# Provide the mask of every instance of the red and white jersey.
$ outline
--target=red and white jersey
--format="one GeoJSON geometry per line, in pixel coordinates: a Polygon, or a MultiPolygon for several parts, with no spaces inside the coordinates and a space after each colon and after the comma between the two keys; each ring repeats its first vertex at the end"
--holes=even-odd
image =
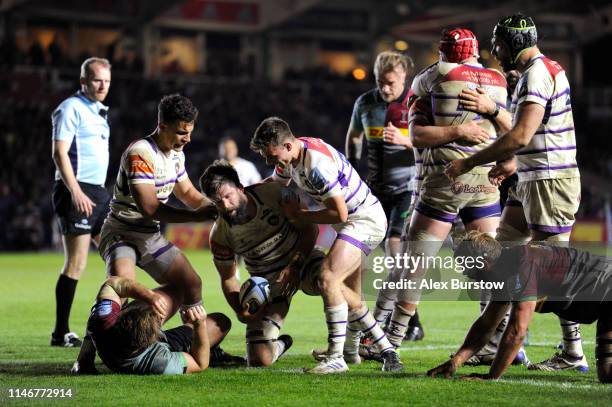
{"type": "Polygon", "coordinates": [[[351,165],[342,153],[320,139],[316,138],[298,138],[304,148],[297,164],[286,167],[277,166],[274,173],[274,179],[285,181],[292,179],[299,188],[303,190],[316,201],[321,204],[330,197],[343,196],[348,209],[349,219],[352,214],[367,208],[377,203],[378,199],[371,193],[370,189],[351,165]]]}
{"type": "Polygon", "coordinates": [[[545,108],[544,118],[528,145],[516,153],[518,165],[519,181],[543,179],[566,178],[579,177],[579,172],[576,160],[576,142],[571,103],[569,82],[562,67],[557,63],[540,54],[531,59],[518,82],[512,97],[511,111],[516,121],[516,113],[520,105],[527,102],[536,103],[545,108]]]}
{"type": "MultiPolygon", "coordinates": [[[[505,108],[507,96],[506,83],[505,77],[498,71],[486,68],[479,64],[462,64],[445,62],[441,61],[430,66],[414,78],[412,85],[412,91],[416,96],[431,101],[431,115],[435,125],[441,126],[457,125],[475,120],[484,119],[481,126],[490,136],[489,140],[477,145],[466,146],[455,142],[448,143],[444,145],[426,149],[423,153],[423,170],[425,175],[430,174],[442,175],[445,164],[453,160],[465,158],[489,146],[497,137],[497,130],[494,122],[473,112],[465,110],[459,102],[459,95],[463,89],[483,88],[489,97],[493,99],[500,108],[505,108]]],[[[491,164],[473,168],[472,173],[487,173],[491,164]]]]}

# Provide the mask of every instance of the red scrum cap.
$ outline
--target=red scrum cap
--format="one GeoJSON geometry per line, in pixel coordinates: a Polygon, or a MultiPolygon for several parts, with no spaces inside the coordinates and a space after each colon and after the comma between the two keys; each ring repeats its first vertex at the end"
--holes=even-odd
{"type": "Polygon", "coordinates": [[[458,63],[471,57],[478,57],[479,53],[478,46],[478,40],[472,31],[462,28],[456,28],[452,29],[445,29],[442,33],[442,37],[440,41],[439,48],[440,51],[444,56],[447,62],[458,63]]]}

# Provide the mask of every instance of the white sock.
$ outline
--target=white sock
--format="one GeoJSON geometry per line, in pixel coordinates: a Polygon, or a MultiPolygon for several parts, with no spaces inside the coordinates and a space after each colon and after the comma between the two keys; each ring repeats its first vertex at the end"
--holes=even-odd
{"type": "Polygon", "coordinates": [[[387,337],[389,341],[395,348],[399,348],[406,333],[410,319],[414,315],[414,311],[409,311],[400,305],[401,304],[396,303],[394,310],[392,314],[390,323],[387,329],[387,337]]]}
{"type": "Polygon", "coordinates": [[[584,355],[582,347],[580,325],[577,323],[560,318],[559,318],[561,325],[562,332],[563,336],[563,344],[565,353],[577,358],[584,355]]]}
{"type": "Polygon", "coordinates": [[[324,308],[328,330],[328,355],[342,355],[344,344],[346,339],[346,335],[348,315],[348,306],[346,302],[344,302],[339,305],[324,308]]]}
{"type": "Polygon", "coordinates": [[[357,312],[353,312],[349,310],[348,315],[348,323],[346,333],[346,340],[344,344],[343,354],[356,354],[359,352],[360,332],[361,327],[359,323],[354,321],[360,316],[357,312]]]}
{"type": "Polygon", "coordinates": [[[378,324],[383,324],[391,313],[392,313],[395,301],[389,298],[383,294],[382,290],[379,292],[374,310],[373,315],[378,324]]]}
{"type": "Polygon", "coordinates": [[[277,339],[272,343],[273,347],[273,362],[274,362],[281,356],[285,349],[285,343],[282,341],[277,339]]]}
{"type": "Polygon", "coordinates": [[[389,341],[384,332],[366,305],[362,304],[361,308],[353,314],[357,316],[355,320],[351,319],[350,323],[358,323],[363,334],[372,340],[371,347],[374,352],[379,353],[394,349],[393,345],[389,341]]]}

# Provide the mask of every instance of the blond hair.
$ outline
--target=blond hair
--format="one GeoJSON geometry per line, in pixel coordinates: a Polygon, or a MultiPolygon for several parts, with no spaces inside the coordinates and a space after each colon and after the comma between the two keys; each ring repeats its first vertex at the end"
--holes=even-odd
{"type": "Polygon", "coordinates": [[[393,70],[398,66],[402,67],[406,73],[413,67],[413,63],[411,59],[407,56],[403,54],[393,51],[383,51],[377,55],[374,66],[374,73],[377,78],[386,73],[393,70]]]}
{"type": "Polygon", "coordinates": [[[90,57],[83,62],[81,66],[80,73],[80,79],[88,79],[93,73],[90,66],[93,64],[99,64],[106,68],[110,70],[111,69],[111,65],[108,59],[104,58],[96,57],[90,57]]]}
{"type": "Polygon", "coordinates": [[[475,230],[471,230],[465,235],[458,245],[455,251],[455,257],[463,256],[465,257],[469,256],[475,258],[479,256],[485,256],[490,261],[495,261],[500,256],[502,249],[501,244],[494,238],[486,233],[475,230]]]}

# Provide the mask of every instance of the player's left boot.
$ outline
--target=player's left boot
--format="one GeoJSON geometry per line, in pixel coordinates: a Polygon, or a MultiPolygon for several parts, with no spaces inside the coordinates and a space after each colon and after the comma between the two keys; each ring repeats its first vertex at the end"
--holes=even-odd
{"type": "Polygon", "coordinates": [[[62,337],[57,337],[53,332],[51,335],[51,340],[50,342],[51,346],[68,347],[81,347],[82,342],[77,334],[73,332],[65,333],[62,337]]]}
{"type": "Polygon", "coordinates": [[[221,347],[217,346],[210,347],[210,360],[209,367],[235,367],[246,366],[247,363],[245,358],[238,356],[232,355],[224,351],[221,347]]]}
{"type": "Polygon", "coordinates": [[[411,342],[423,340],[424,336],[424,332],[422,328],[418,326],[409,326],[406,332],[405,338],[404,336],[403,341],[411,341],[411,342]]]}
{"type": "Polygon", "coordinates": [[[383,360],[383,364],[382,371],[388,371],[390,372],[401,371],[404,367],[399,357],[398,353],[394,350],[387,350],[380,355],[381,359],[383,360]]]}
{"type": "Polygon", "coordinates": [[[558,352],[552,357],[539,363],[529,365],[530,370],[552,371],[565,370],[575,370],[581,372],[588,372],[589,368],[588,363],[584,355],[578,358],[570,355],[564,351],[558,352]]]}
{"type": "Polygon", "coordinates": [[[324,358],[318,365],[313,368],[305,369],[305,373],[316,374],[333,374],[342,373],[348,371],[349,369],[342,355],[331,355],[324,358]]]}
{"type": "MultiPolygon", "coordinates": [[[[346,352],[343,355],[344,359],[347,364],[360,364],[362,359],[359,353],[354,354],[346,352]]],[[[322,361],[328,357],[327,350],[319,349],[313,349],[311,352],[312,357],[318,362],[322,361]]]]}

